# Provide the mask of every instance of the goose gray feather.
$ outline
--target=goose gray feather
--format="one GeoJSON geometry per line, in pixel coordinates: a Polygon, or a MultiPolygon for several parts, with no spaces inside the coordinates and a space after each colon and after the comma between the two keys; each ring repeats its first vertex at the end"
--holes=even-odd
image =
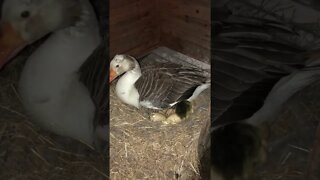
{"type": "Polygon", "coordinates": [[[170,104],[182,101],[190,98],[197,87],[205,83],[208,78],[205,76],[203,71],[199,69],[190,67],[185,67],[182,65],[169,62],[164,63],[155,61],[154,56],[149,56],[144,58],[139,62],[141,69],[142,74],[135,84],[140,96],[140,101],[147,101],[152,103],[154,107],[161,108],[166,108],[171,107],[170,104]]]}
{"type": "Polygon", "coordinates": [[[302,90],[307,86],[320,80],[320,73],[319,64],[320,50],[311,51],[299,44],[300,35],[296,32],[294,28],[284,23],[260,18],[234,16],[225,8],[220,8],[212,11],[215,13],[212,24],[214,29],[213,52],[213,104],[212,109],[213,119],[211,131],[212,131],[212,140],[211,155],[212,175],[217,174],[226,179],[232,179],[236,178],[245,179],[249,179],[249,175],[255,165],[263,160],[265,151],[264,137],[263,133],[259,133],[259,129],[267,124],[272,124],[286,101],[296,93],[302,90]],[[230,163],[236,166],[228,166],[230,163]]]}
{"type": "Polygon", "coordinates": [[[104,33],[108,26],[108,21],[103,20],[108,18],[109,14],[107,13],[108,9],[104,1],[104,6],[100,6],[102,1],[92,1],[93,6],[96,12],[99,24],[100,29],[100,33],[102,37],[101,44],[97,48],[87,60],[80,68],[80,79],[88,89],[95,105],[96,109],[95,117],[93,122],[95,130],[95,133],[100,142],[96,142],[99,149],[105,151],[109,149],[107,146],[109,137],[108,118],[109,109],[108,92],[109,89],[107,80],[108,78],[108,64],[109,50],[108,52],[109,47],[107,41],[108,37],[108,33],[104,33]]]}
{"type": "Polygon", "coordinates": [[[264,99],[275,83],[283,77],[299,70],[304,64],[307,58],[304,53],[305,49],[299,46],[296,40],[300,38],[293,28],[280,22],[262,19],[234,16],[230,13],[220,10],[215,13],[224,12],[221,14],[217,14],[213,20],[213,57],[213,80],[215,85],[213,88],[213,126],[233,121],[236,119],[242,120],[250,117],[263,105],[264,99]]]}
{"type": "Polygon", "coordinates": [[[125,102],[135,106],[138,108],[141,106],[153,109],[158,109],[169,108],[182,101],[186,100],[191,101],[202,91],[210,86],[210,80],[206,72],[198,68],[170,62],[155,54],[151,54],[143,58],[138,61],[133,57],[126,55],[116,55],[110,64],[111,71],[110,80],[111,81],[117,76],[124,74],[117,83],[116,88],[117,95],[125,102]],[[129,93],[135,93],[128,96],[129,93]],[[114,71],[115,75],[111,75],[114,71]]]}

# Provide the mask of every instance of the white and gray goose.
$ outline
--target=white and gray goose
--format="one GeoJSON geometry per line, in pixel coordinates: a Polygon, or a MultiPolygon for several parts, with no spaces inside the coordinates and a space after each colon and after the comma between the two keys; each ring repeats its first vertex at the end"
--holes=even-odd
{"type": "Polygon", "coordinates": [[[0,68],[15,56],[20,50],[47,35],[51,34],[28,58],[20,77],[19,86],[19,91],[24,105],[26,109],[31,116],[33,121],[44,128],[57,134],[73,138],[91,146],[99,139],[106,143],[107,139],[107,131],[106,120],[102,114],[103,101],[108,102],[103,98],[102,90],[106,88],[107,74],[102,74],[107,72],[105,61],[102,57],[90,59],[91,63],[86,63],[91,66],[96,66],[92,69],[86,68],[80,68],[83,64],[101,43],[101,38],[99,30],[99,25],[93,8],[88,0],[39,0],[35,1],[17,0],[4,0],[2,7],[0,42],[0,68]],[[80,80],[80,78],[87,82],[87,79],[101,77],[100,81],[98,81],[86,87],[80,80]]]}
{"type": "Polygon", "coordinates": [[[112,82],[116,77],[121,76],[116,85],[116,94],[122,101],[137,108],[144,107],[150,109],[160,110],[172,107],[178,103],[183,101],[187,101],[189,102],[193,100],[204,90],[210,86],[210,77],[207,76],[203,70],[196,68],[186,67],[177,63],[153,61],[156,59],[148,58],[144,58],[138,62],[134,57],[127,55],[116,55],[110,63],[110,82],[112,82]]]}

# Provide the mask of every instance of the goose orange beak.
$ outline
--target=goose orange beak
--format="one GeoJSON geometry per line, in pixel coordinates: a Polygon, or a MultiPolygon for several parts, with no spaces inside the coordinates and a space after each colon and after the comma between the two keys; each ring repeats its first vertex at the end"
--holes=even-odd
{"type": "Polygon", "coordinates": [[[111,69],[110,68],[109,77],[109,83],[111,83],[117,76],[117,74],[115,70],[111,69]]]}
{"type": "Polygon", "coordinates": [[[1,23],[0,26],[0,69],[13,57],[27,44],[20,34],[16,31],[14,29],[10,23],[1,23]]]}

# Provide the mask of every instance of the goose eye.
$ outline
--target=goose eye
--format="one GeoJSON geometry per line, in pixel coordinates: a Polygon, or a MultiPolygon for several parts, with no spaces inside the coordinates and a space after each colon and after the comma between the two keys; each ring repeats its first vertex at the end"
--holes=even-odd
{"type": "Polygon", "coordinates": [[[118,64],[114,67],[119,68],[119,65],[118,64]]]}
{"type": "Polygon", "coordinates": [[[28,11],[23,11],[20,16],[23,18],[28,18],[30,16],[30,12],[28,11]]]}

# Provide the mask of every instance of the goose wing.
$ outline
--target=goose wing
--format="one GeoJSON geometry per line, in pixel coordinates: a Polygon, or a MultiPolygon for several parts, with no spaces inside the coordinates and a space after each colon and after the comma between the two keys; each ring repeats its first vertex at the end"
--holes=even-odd
{"type": "Polygon", "coordinates": [[[305,58],[303,54],[304,50],[295,43],[299,35],[289,26],[276,21],[255,18],[237,17],[220,10],[213,20],[213,41],[212,45],[213,73],[213,79],[214,83],[213,90],[213,126],[223,123],[226,123],[237,119],[241,120],[249,117],[263,105],[263,102],[268,93],[277,81],[282,77],[295,71],[304,66],[305,58]]]}
{"type": "Polygon", "coordinates": [[[108,26],[108,21],[103,20],[108,18],[109,14],[107,12],[109,7],[105,6],[101,6],[102,1],[91,1],[95,9],[99,23],[100,33],[102,37],[102,40],[100,45],[92,54],[82,66],[79,73],[80,75],[80,79],[88,89],[91,95],[92,99],[95,104],[96,108],[96,112],[94,120],[94,126],[98,132],[98,136],[104,141],[107,141],[108,137],[108,122],[109,102],[108,97],[109,93],[108,82],[108,69],[109,49],[107,41],[108,37],[108,33],[105,33],[108,26]]]}
{"type": "Polygon", "coordinates": [[[107,124],[108,102],[108,84],[107,86],[108,78],[108,68],[107,70],[108,64],[107,60],[108,58],[107,47],[107,43],[103,42],[93,53],[89,58],[83,65],[81,69],[81,74],[80,78],[85,85],[88,89],[95,104],[97,109],[96,116],[94,124],[97,125],[105,125],[107,124]]]}
{"type": "Polygon", "coordinates": [[[151,103],[153,107],[164,108],[170,107],[170,104],[183,100],[188,99],[196,88],[206,82],[207,78],[203,71],[197,68],[185,66],[167,61],[158,56],[154,54],[150,54],[144,58],[139,61],[141,68],[142,75],[135,84],[140,96],[140,101],[146,101],[151,103]]]}

